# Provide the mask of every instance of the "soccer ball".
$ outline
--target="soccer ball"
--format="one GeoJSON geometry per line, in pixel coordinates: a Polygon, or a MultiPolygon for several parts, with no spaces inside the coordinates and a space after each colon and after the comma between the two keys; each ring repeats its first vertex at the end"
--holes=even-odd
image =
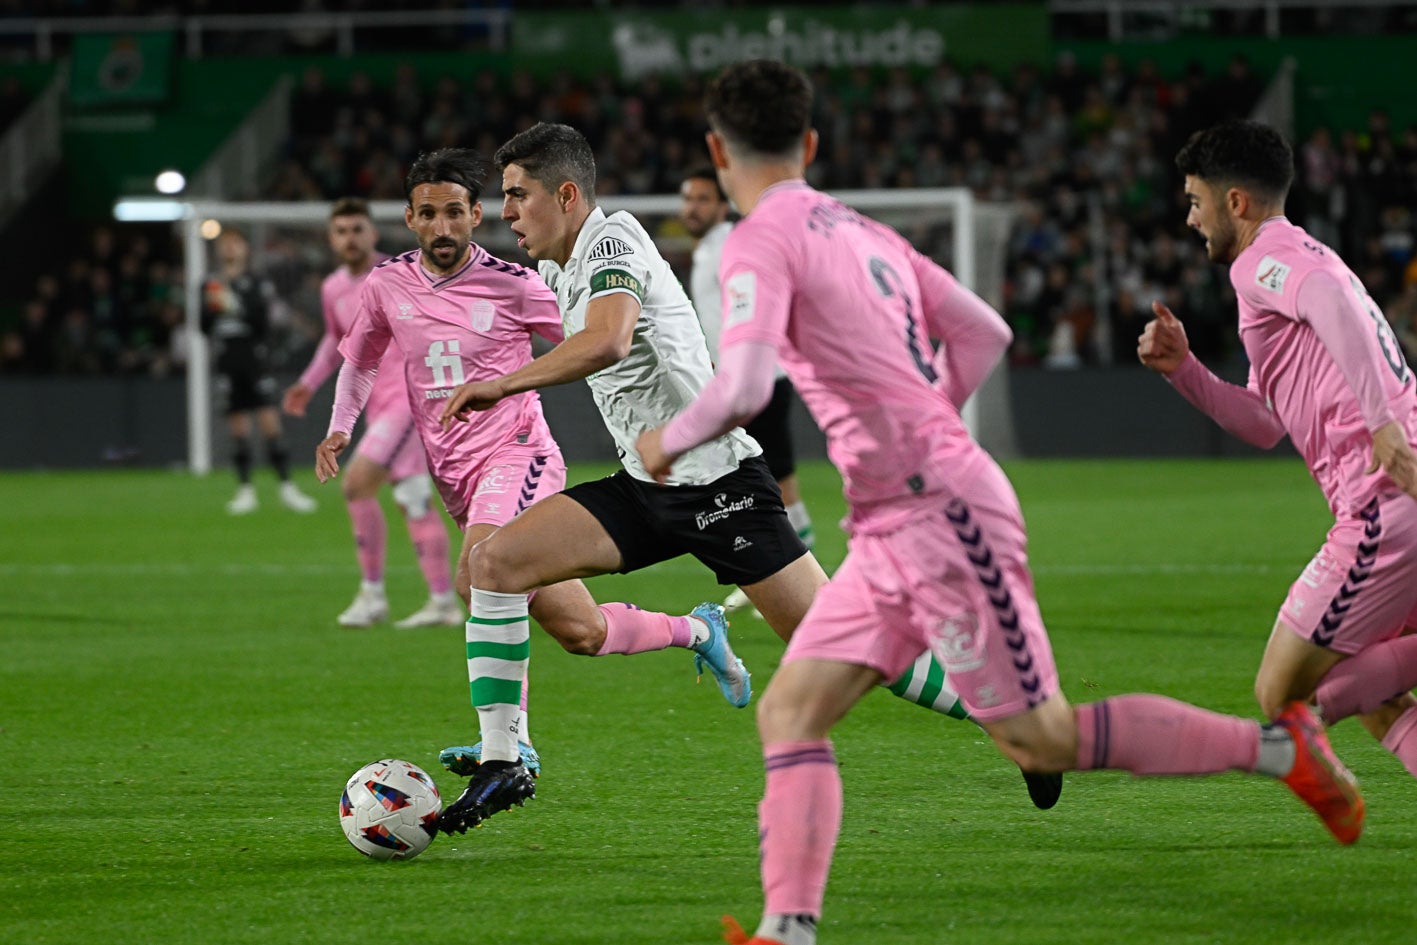
{"type": "Polygon", "coordinates": [[[410,859],[427,848],[436,833],[436,823],[443,806],[439,792],[431,777],[420,767],[402,760],[386,759],[369,764],[355,772],[347,781],[339,805],[340,824],[351,845],[362,854],[377,860],[410,859]]]}

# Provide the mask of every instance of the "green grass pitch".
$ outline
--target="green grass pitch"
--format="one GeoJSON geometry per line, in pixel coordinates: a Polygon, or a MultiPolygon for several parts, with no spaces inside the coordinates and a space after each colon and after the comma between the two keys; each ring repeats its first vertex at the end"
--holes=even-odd
{"type": "MultiPolygon", "coordinates": [[[[356,588],[347,520],[335,488],[318,489],[320,512],[305,518],[280,510],[266,478],[261,512],[240,520],[223,514],[231,479],[151,471],[5,474],[0,481],[0,755],[4,760],[5,838],[0,857],[0,941],[19,943],[356,943],[396,941],[477,945],[699,945],[719,941],[718,916],[732,912],[751,929],[760,912],[755,821],[763,777],[751,711],[731,710],[681,651],[595,660],[569,656],[533,630],[532,731],[547,766],[535,800],[462,837],[441,837],[416,861],[379,864],[355,854],[337,827],[336,803],[345,777],[371,759],[401,756],[431,769],[449,798],[462,784],[435,768],[438,748],[475,738],[459,630],[341,630],[332,620],[356,588]]],[[[1367,832],[1356,848],[1340,848],[1281,786],[1253,776],[1138,780],[1116,772],[1069,776],[1058,808],[1035,812],[1015,771],[972,725],[944,719],[875,692],[836,731],[847,805],[820,935],[822,945],[993,945],[1051,943],[1411,943],[1416,914],[1410,865],[1417,836],[1413,780],[1352,721],[1334,728],[1334,744],[1363,782],[1370,806],[1367,832]]],[[[1323,539],[1329,514],[1297,460],[1022,462],[1008,464],[1029,522],[1038,589],[1066,691],[1074,702],[1152,690],[1249,717],[1253,673],[1285,589],[1323,539]]],[[[680,612],[723,591],[688,559],[590,582],[596,596],[680,612]]],[[[801,472],[829,570],[842,556],[840,484],[829,467],[812,463],[801,472]]],[[[391,516],[389,590],[396,618],[422,603],[422,586],[399,520],[391,516]]],[[[763,623],[740,617],[732,632],[761,692],[782,649],[763,623]]]]}

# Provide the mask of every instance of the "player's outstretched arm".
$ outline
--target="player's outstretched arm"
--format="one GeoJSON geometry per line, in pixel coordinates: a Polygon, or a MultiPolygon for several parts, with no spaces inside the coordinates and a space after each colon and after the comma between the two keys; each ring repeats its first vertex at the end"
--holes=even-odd
{"type": "Polygon", "coordinates": [[[720,350],[721,359],[714,376],[691,404],[667,424],[641,434],[636,443],[637,451],[646,470],[661,484],[665,483],[675,460],[690,449],[724,434],[757,416],[771,399],[778,351],[775,345],[754,341],[730,341],[720,350]]]}
{"type": "Polygon", "coordinates": [[[1417,498],[1417,457],[1407,439],[1405,430],[1397,422],[1389,422],[1373,432],[1373,459],[1367,470],[1368,474],[1376,472],[1379,467],[1407,494],[1417,498]]]}
{"type": "Polygon", "coordinates": [[[1228,432],[1246,442],[1264,449],[1272,448],[1282,439],[1286,431],[1263,397],[1259,395],[1252,376],[1250,386],[1244,387],[1224,381],[1192,357],[1182,324],[1163,303],[1155,301],[1152,307],[1156,317],[1147,324],[1139,340],[1138,355],[1143,364],[1163,375],[1184,398],[1214,420],[1228,432]]]}
{"type": "Polygon", "coordinates": [[[496,379],[470,382],[459,387],[446,402],[439,421],[446,430],[454,420],[468,421],[471,412],[490,409],[502,398],[527,391],[583,379],[620,361],[628,355],[641,307],[635,296],[624,293],[612,293],[592,300],[588,305],[584,328],[558,344],[548,352],[515,371],[496,379]]]}
{"type": "Polygon", "coordinates": [[[459,386],[445,402],[439,421],[445,431],[454,420],[467,422],[473,412],[486,411],[508,395],[503,383],[510,375],[488,381],[472,381],[459,386]]]}
{"type": "Polygon", "coordinates": [[[1152,307],[1155,318],[1146,325],[1138,343],[1138,355],[1142,364],[1168,377],[1179,368],[1190,352],[1188,341],[1182,324],[1165,304],[1154,300],[1152,307]]]}

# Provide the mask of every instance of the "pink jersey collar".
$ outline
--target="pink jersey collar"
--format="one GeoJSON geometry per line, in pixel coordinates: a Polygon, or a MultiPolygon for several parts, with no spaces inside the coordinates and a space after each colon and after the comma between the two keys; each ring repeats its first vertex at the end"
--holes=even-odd
{"type": "Polygon", "coordinates": [[[759,203],[771,194],[795,190],[810,189],[810,185],[803,178],[792,178],[777,182],[764,189],[759,197],[759,203]]]}
{"type": "Polygon", "coordinates": [[[479,263],[487,252],[475,243],[470,243],[468,259],[464,265],[454,272],[444,276],[436,277],[423,267],[421,261],[422,249],[418,251],[417,269],[431,289],[438,289],[459,278],[473,266],[479,263]]]}

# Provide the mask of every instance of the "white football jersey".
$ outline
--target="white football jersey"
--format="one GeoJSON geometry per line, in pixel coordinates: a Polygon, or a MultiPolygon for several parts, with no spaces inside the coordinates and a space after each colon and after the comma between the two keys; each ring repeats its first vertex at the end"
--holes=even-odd
{"type": "Polygon", "coordinates": [[[718,355],[718,342],[722,329],[721,292],[719,277],[719,265],[724,243],[733,227],[731,222],[723,221],[710,228],[699,241],[693,250],[690,283],[694,305],[704,332],[711,360],[717,363],[718,355]]]}
{"type": "MultiPolygon", "coordinates": [[[[628,356],[586,379],[625,469],[638,480],[653,482],[641,464],[634,444],[641,432],[660,426],[684,410],[710,380],[713,371],[703,332],[693,306],[674,273],[640,223],[625,210],[608,216],[597,206],[586,219],[564,268],[549,260],[539,262],[539,273],[558,298],[566,338],[584,329],[587,306],[592,299],[619,292],[635,296],[641,307],[628,356]]],[[[705,485],[735,470],[743,459],[760,454],[759,445],[738,428],[725,435],[695,448],[676,461],[669,482],[673,485],[705,485]]]]}
{"type": "MultiPolygon", "coordinates": [[[[731,221],[723,221],[710,228],[700,240],[693,251],[690,283],[694,305],[704,332],[711,361],[716,364],[719,356],[719,339],[722,333],[722,303],[719,265],[725,243],[734,226],[731,221]]],[[[780,364],[775,367],[775,378],[779,379],[788,376],[780,364]]]]}

